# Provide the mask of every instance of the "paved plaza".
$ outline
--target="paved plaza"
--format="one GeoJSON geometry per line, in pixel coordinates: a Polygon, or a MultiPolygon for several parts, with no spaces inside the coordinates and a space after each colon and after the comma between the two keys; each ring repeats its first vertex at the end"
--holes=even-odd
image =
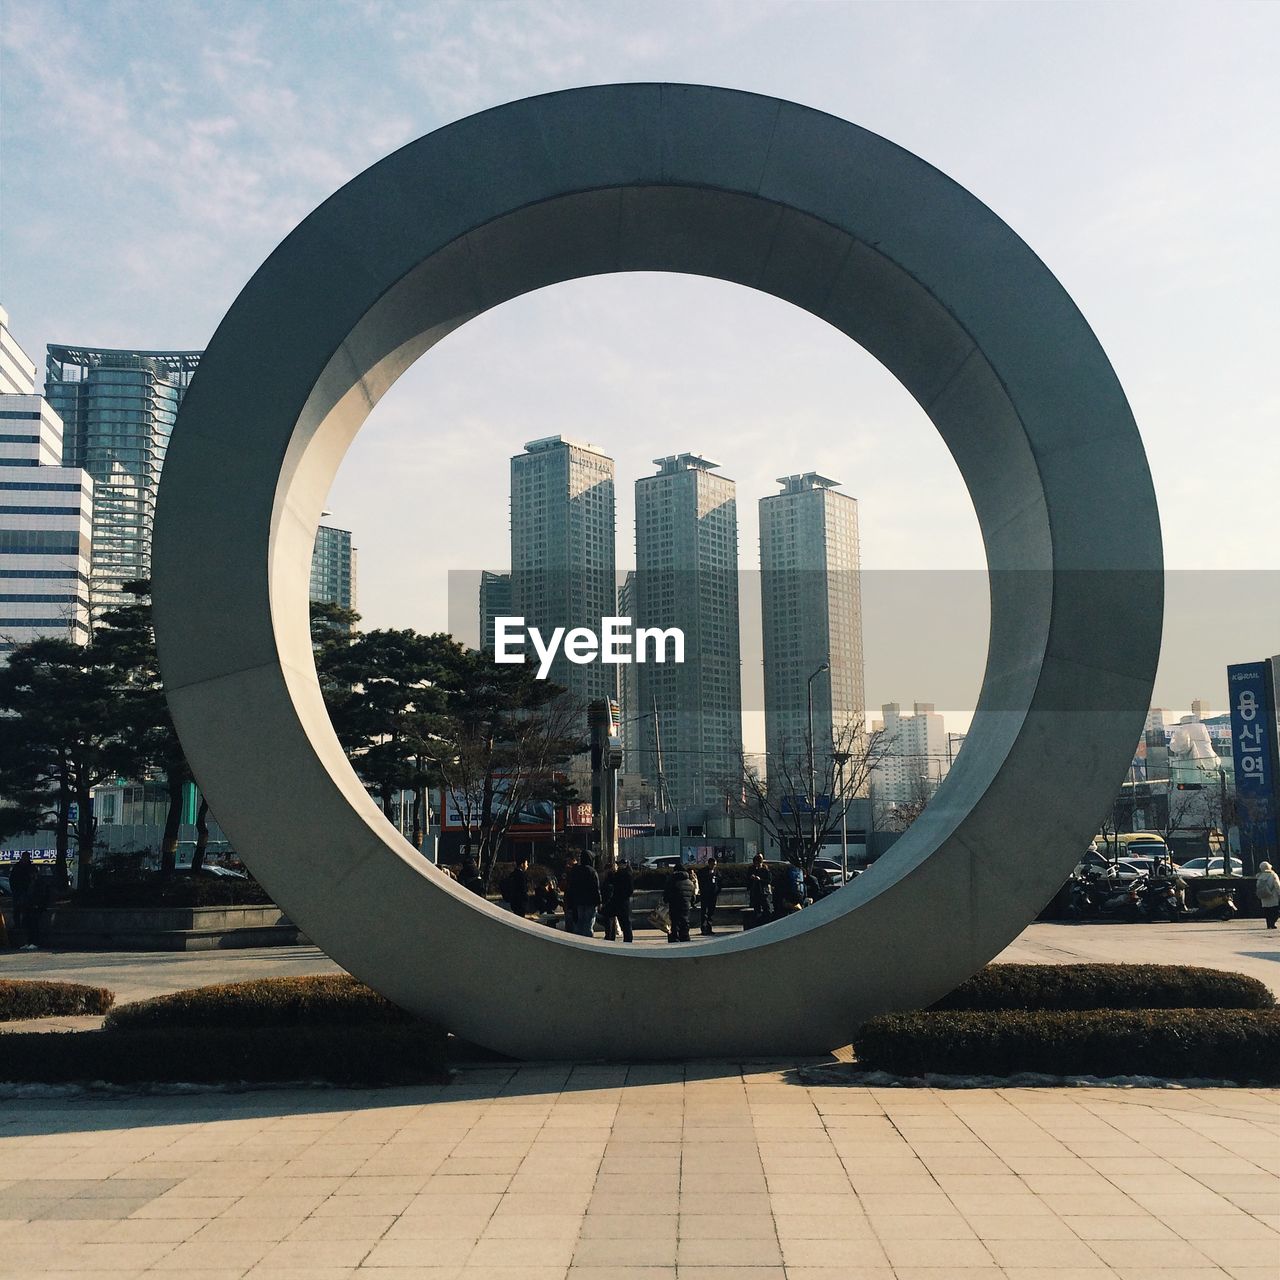
{"type": "MultiPolygon", "coordinates": [[[[347,1280],[364,1275],[393,1280],[995,1280],[1276,1280],[1280,1275],[1280,1089],[903,1089],[840,1085],[795,1063],[699,1063],[643,1066],[489,1065],[462,1068],[449,1086],[369,1090],[303,1089],[214,1092],[6,1097],[0,1105],[0,1275],[115,1279],[183,1273],[195,1280],[347,1280]]],[[[1252,971],[1278,985],[1280,953],[1256,920],[1216,926],[1032,926],[1002,959],[1173,959],[1252,971]]],[[[72,976],[114,987],[123,1000],[218,980],[334,970],[314,947],[185,955],[25,954],[0,959],[0,976],[72,976]]]]}
{"type": "Polygon", "coordinates": [[[940,1280],[955,1276],[1015,1280],[1273,1280],[1280,1272],[1280,1123],[1274,1091],[1049,1089],[947,1091],[804,1086],[788,1066],[710,1066],[486,1068],[466,1071],[451,1086],[373,1091],[311,1090],[5,1103],[0,1115],[0,1275],[80,1277],[188,1276],[216,1280],[342,1280],[367,1274],[397,1280],[940,1280]]]}

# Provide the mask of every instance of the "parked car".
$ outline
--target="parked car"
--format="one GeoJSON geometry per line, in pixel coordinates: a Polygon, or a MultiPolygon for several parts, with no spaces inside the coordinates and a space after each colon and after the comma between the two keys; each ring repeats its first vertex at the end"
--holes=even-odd
{"type": "Polygon", "coordinates": [[[1176,863],[1172,863],[1168,855],[1137,855],[1131,854],[1123,860],[1127,863],[1140,868],[1146,874],[1154,876],[1173,870],[1175,874],[1179,871],[1176,863]]]}
{"type": "Polygon", "coordinates": [[[232,878],[242,880],[248,880],[248,875],[244,872],[216,864],[202,864],[199,874],[211,876],[217,878],[232,878]]]}
{"type": "Polygon", "coordinates": [[[1079,877],[1088,876],[1093,878],[1109,876],[1125,880],[1135,879],[1149,873],[1149,868],[1142,866],[1139,860],[1119,859],[1113,863],[1101,854],[1090,850],[1075,867],[1075,876],[1079,877]]]}
{"type": "Polygon", "coordinates": [[[1226,868],[1226,860],[1221,857],[1198,857],[1189,860],[1181,865],[1178,874],[1184,878],[1199,878],[1207,876],[1220,876],[1225,875],[1242,876],[1244,871],[1243,862],[1236,858],[1230,858],[1230,872],[1226,868]]]}
{"type": "MultiPolygon", "coordinates": [[[[831,877],[834,883],[838,885],[845,881],[840,862],[834,859],[824,858],[818,858],[813,863],[814,871],[821,870],[831,877]]],[[[854,878],[858,873],[854,871],[850,871],[848,879],[854,878]]]]}
{"type": "Polygon", "coordinates": [[[646,858],[641,865],[645,869],[669,870],[677,866],[683,865],[683,859],[678,855],[665,855],[646,858]]]}

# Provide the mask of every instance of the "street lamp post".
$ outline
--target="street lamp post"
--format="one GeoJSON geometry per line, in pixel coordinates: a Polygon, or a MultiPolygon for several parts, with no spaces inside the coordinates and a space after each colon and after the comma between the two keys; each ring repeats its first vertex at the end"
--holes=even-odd
{"type": "Polygon", "coordinates": [[[813,705],[812,684],[815,678],[822,673],[831,671],[829,661],[825,661],[808,677],[807,686],[808,761],[809,801],[811,824],[811,858],[816,855],[817,847],[816,784],[813,719],[813,705]]]}
{"type": "Polygon", "coordinates": [[[848,797],[844,791],[845,781],[845,769],[850,759],[850,752],[842,751],[833,754],[833,758],[839,769],[839,790],[841,809],[841,863],[843,883],[848,883],[847,801],[848,797]]]}

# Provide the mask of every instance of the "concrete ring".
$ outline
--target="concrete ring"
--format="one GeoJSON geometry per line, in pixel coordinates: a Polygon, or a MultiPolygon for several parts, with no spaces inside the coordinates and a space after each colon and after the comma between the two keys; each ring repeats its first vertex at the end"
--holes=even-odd
{"type": "Polygon", "coordinates": [[[867,1016],[934,1000],[1007,946],[1060,886],[1121,782],[1147,710],[1161,638],[1162,552],[1154,491],[1135,423],[1110,364],[1072,300],[1027,246],[971,194],[912,154],[848,122],[775,98],[697,85],[625,84],[564,91],[488,110],[418,139],[365,171],[310,214],[254,275],[216,331],[184,402],[163,472],[154,540],[153,610],[173,720],[213,811],[277,903],[341,965],[396,1001],[474,1040],[522,1057],[650,1058],[810,1053],[845,1043],[867,1016]],[[925,409],[954,455],[977,508],[991,574],[992,622],[982,694],[965,751],[927,811],[872,874],[785,923],[672,951],[587,941],[518,922],[434,872],[383,818],[344,758],[319,695],[307,626],[308,564],[324,498],[351,438],[396,377],[446,333],[501,301],[572,277],[633,270],[686,272],[734,281],[790,301],[836,326],[884,362],[925,409]]]}

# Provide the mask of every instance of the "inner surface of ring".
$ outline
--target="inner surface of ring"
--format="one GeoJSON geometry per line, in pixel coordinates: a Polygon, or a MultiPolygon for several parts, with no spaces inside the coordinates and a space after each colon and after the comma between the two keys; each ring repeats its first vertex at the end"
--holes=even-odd
{"type": "MultiPolygon", "coordinates": [[[[984,685],[999,689],[996,706],[981,700],[972,730],[996,751],[967,751],[922,816],[895,847],[895,876],[882,874],[848,890],[847,905],[883,890],[962,819],[1005,757],[1035,686],[1039,665],[1028,661],[1029,641],[1042,651],[1048,635],[1051,549],[1042,500],[1011,509],[1007,472],[1035,474],[1029,444],[1003,388],[958,322],[913,279],[875,250],[818,220],[758,197],[686,187],[650,187],[586,191],[518,209],[462,237],[416,267],[378,300],[329,362],[300,420],[281,471],[272,539],[271,598],[277,638],[295,705],[313,733],[332,737],[311,662],[306,568],[326,494],[349,445],[374,405],[417,358],[468,319],[525,292],[586,275],[623,271],[673,271],[717,277],[771,293],[835,325],[887,365],[941,429],[975,502],[991,568],[1014,571],[992,576],[992,634],[984,685]],[[797,288],[793,262],[802,253],[810,270],[806,288],[797,288]],[[1018,644],[1000,644],[1001,621],[1014,626],[1018,644]],[[986,768],[969,770],[962,764],[982,756],[986,768]],[[910,360],[900,359],[908,324],[910,360]],[[989,467],[992,452],[1001,458],[1000,468],[989,467]]],[[[401,839],[375,808],[369,818],[393,844],[401,839]]],[[[345,758],[330,752],[330,768],[354,782],[345,758]]],[[[780,930],[753,936],[755,946],[775,941],[780,930]]],[[[817,924],[822,912],[796,920],[796,926],[817,924]]]]}

